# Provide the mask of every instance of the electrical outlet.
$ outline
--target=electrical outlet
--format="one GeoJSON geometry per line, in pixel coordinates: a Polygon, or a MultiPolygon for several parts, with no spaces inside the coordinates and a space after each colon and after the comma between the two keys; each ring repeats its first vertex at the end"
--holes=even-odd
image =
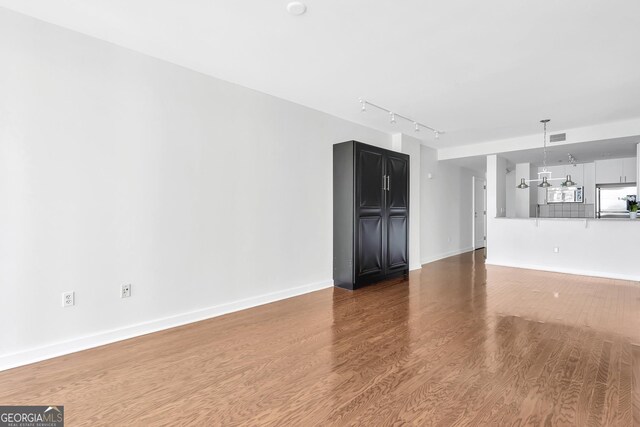
{"type": "Polygon", "coordinates": [[[74,306],[75,304],[75,295],[73,291],[71,292],[66,292],[62,294],[62,305],[63,307],[67,307],[74,306]]]}
{"type": "Polygon", "coordinates": [[[121,286],[121,298],[126,298],[131,297],[131,284],[126,284],[121,286]]]}
{"type": "Polygon", "coordinates": [[[559,247],[554,247],[553,251],[555,252],[553,253],[559,253],[559,247]]]}

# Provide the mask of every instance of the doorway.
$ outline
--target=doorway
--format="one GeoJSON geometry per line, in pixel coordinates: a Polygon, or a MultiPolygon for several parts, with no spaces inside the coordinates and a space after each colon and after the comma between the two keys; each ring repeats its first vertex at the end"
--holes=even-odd
{"type": "Polygon", "coordinates": [[[473,177],[473,246],[474,250],[486,248],[486,180],[483,178],[473,177]]]}

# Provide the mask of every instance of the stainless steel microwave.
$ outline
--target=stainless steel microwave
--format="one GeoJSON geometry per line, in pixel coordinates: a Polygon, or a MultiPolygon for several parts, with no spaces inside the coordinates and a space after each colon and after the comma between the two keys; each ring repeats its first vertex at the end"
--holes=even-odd
{"type": "Polygon", "coordinates": [[[584,192],[582,186],[578,187],[551,187],[547,189],[547,203],[583,203],[583,196],[584,192]]]}

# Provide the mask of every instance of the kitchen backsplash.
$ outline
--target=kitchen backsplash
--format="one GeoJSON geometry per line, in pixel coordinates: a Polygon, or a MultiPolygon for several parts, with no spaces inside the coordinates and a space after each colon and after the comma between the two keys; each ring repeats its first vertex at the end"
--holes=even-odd
{"type": "Polygon", "coordinates": [[[538,205],[539,218],[594,218],[594,204],[574,203],[554,203],[552,204],[538,205]]]}

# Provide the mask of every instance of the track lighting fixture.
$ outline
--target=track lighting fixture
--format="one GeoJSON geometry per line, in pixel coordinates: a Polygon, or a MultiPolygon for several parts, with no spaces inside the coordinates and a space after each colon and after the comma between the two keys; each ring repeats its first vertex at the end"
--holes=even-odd
{"type": "Polygon", "coordinates": [[[376,109],[387,112],[389,115],[391,124],[396,124],[396,117],[400,118],[413,123],[415,132],[420,132],[420,128],[424,128],[434,133],[433,134],[437,140],[444,132],[431,127],[403,115],[395,113],[390,110],[365,100],[359,97],[359,102],[361,105],[361,112],[367,112],[366,106],[368,105],[376,109]]]}
{"type": "Polygon", "coordinates": [[[526,184],[525,179],[526,178],[521,178],[521,182],[520,183],[517,187],[517,188],[522,189],[530,188],[528,187],[530,186],[526,184]]]}

